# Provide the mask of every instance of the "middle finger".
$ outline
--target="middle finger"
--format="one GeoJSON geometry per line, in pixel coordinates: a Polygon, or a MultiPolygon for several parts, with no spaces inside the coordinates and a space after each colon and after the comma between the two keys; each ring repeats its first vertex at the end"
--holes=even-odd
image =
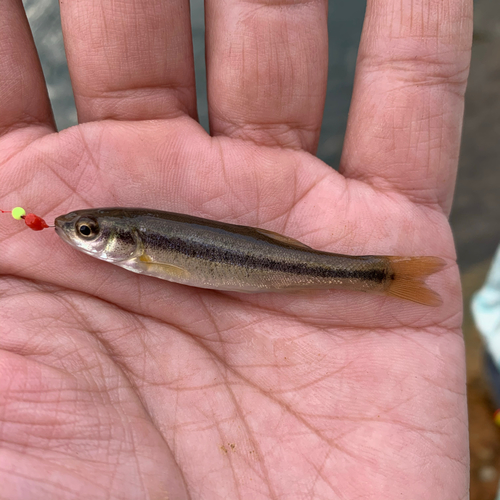
{"type": "Polygon", "coordinates": [[[207,64],[208,96],[211,132],[215,135],[222,135],[252,141],[261,145],[286,147],[314,152],[318,142],[325,100],[328,63],[327,6],[326,0],[206,0],[207,64]]]}

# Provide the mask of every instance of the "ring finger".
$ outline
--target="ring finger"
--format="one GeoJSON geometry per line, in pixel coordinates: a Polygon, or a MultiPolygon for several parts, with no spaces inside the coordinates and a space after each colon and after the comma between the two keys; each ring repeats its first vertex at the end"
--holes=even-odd
{"type": "Polygon", "coordinates": [[[97,0],[73,0],[61,3],[61,15],[64,38],[79,120],[83,122],[106,119],[131,120],[171,118],[184,113],[196,118],[196,101],[190,17],[188,0],[142,0],[113,2],[97,0]]]}

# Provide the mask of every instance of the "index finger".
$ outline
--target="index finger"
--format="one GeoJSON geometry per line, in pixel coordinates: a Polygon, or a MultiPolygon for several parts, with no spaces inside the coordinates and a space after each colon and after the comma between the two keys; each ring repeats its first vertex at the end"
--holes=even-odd
{"type": "Polygon", "coordinates": [[[450,0],[445,2],[433,0],[369,0],[359,52],[353,96],[340,171],[347,177],[362,179],[378,188],[400,191],[416,202],[437,207],[446,213],[450,211],[458,161],[465,89],[469,70],[472,35],[472,0],[450,0]]]}

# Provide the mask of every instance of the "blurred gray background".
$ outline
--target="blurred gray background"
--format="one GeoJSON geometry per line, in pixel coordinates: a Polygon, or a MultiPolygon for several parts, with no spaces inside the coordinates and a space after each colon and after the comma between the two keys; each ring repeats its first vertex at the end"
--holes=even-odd
{"type": "MultiPolygon", "coordinates": [[[[466,113],[463,132],[463,143],[455,201],[451,221],[454,232],[462,272],[491,257],[500,240],[500,171],[497,166],[500,150],[500,21],[500,2],[492,0],[476,0],[473,60],[466,102],[466,113]]],[[[329,46],[330,56],[328,90],[322,132],[318,152],[319,157],[335,168],[339,162],[350,99],[357,51],[366,2],[362,0],[331,0],[328,22],[330,37],[329,46]]],[[[57,0],[24,0],[25,5],[42,63],[59,130],[76,124],[76,114],[64,51],[57,0]]],[[[204,128],[208,125],[205,78],[204,43],[204,16],[202,0],[191,0],[191,10],[200,120],[204,128]]]]}

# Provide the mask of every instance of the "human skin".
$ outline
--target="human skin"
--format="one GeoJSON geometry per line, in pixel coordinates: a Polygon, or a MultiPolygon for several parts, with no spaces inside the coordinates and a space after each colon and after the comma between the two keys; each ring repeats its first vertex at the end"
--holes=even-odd
{"type": "Polygon", "coordinates": [[[5,0],[0,19],[0,208],[22,206],[48,219],[76,209],[105,206],[139,206],[173,211],[277,231],[321,250],[349,254],[430,255],[445,258],[447,267],[427,281],[445,300],[439,308],[355,292],[321,291],[304,294],[236,294],[190,288],[131,273],[74,251],[49,230],[36,233],[5,215],[0,227],[0,497],[11,499],[358,499],[466,499],[468,488],[468,457],[464,346],[461,334],[462,302],[454,245],[448,219],[455,181],[472,32],[472,0],[369,0],[340,172],[314,157],[321,124],[327,76],[327,3],[321,2],[206,1],[207,69],[211,136],[197,122],[188,1],[143,0],[115,2],[76,0],[61,2],[63,32],[80,125],[56,133],[43,77],[20,0],[5,0]]]}

